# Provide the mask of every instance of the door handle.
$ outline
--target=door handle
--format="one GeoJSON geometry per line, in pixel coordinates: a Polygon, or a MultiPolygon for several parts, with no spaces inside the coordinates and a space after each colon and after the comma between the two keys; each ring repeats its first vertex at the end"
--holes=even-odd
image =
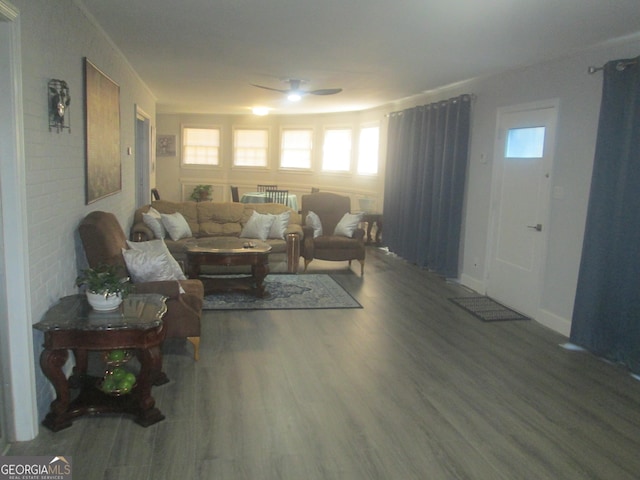
{"type": "Polygon", "coordinates": [[[542,231],[542,224],[538,224],[534,225],[528,225],[527,228],[535,229],[535,230],[539,232],[542,231]]]}

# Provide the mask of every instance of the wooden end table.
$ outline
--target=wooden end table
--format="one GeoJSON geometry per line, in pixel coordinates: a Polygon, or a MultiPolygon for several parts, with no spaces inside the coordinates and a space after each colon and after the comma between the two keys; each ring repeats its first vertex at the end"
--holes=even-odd
{"type": "Polygon", "coordinates": [[[44,318],[32,327],[44,332],[44,349],[40,357],[40,364],[43,372],[52,383],[56,392],[56,399],[51,403],[50,410],[42,424],[54,432],[71,426],[73,419],[84,414],[117,413],[134,414],[136,423],[146,427],[166,418],[155,406],[155,401],[151,394],[152,384],[159,385],[168,381],[162,370],[162,359],[160,347],[165,337],[162,318],[166,311],[165,297],[158,294],[137,294],[128,296],[116,310],[108,312],[97,312],[90,307],[84,294],[64,297],[45,314],[44,318]],[[136,378],[136,382],[130,393],[115,395],[103,392],[100,388],[102,378],[87,375],[88,351],[108,351],[117,349],[134,351],[140,365],[140,370],[136,378]],[[68,358],[68,349],[73,352],[76,364],[68,380],[62,369],[68,358]],[[71,389],[79,389],[78,395],[71,400],[71,389]]]}
{"type": "Polygon", "coordinates": [[[186,247],[187,267],[187,273],[190,278],[200,279],[203,283],[206,294],[222,291],[237,290],[247,290],[253,292],[259,297],[264,297],[268,295],[263,282],[269,272],[269,254],[272,247],[265,242],[235,237],[209,237],[189,242],[186,247]],[[213,277],[201,277],[201,267],[206,265],[221,266],[251,266],[251,274],[247,276],[226,275],[213,277]]]}

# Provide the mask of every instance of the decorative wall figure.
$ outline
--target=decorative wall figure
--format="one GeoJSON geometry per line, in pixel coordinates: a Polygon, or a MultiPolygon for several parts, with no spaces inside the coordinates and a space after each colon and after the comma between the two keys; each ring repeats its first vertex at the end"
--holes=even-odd
{"type": "Polygon", "coordinates": [[[70,103],[70,99],[69,88],[66,81],[53,79],[48,82],[49,110],[49,130],[51,132],[54,127],[58,133],[66,128],[70,131],[70,125],[69,116],[67,114],[70,103]]]}

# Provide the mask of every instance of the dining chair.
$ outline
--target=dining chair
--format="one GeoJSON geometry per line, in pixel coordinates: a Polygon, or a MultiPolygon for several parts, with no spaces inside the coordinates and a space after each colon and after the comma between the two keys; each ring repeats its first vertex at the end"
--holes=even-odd
{"type": "Polygon", "coordinates": [[[260,192],[266,192],[272,190],[276,190],[278,189],[277,185],[270,185],[262,184],[258,184],[257,187],[257,191],[260,192]]]}
{"type": "Polygon", "coordinates": [[[278,203],[288,205],[288,190],[269,190],[265,191],[268,202],[266,203],[278,203]]]}
{"type": "Polygon", "coordinates": [[[231,191],[232,201],[233,202],[237,203],[240,202],[239,195],[238,187],[236,186],[230,186],[231,191]]]}

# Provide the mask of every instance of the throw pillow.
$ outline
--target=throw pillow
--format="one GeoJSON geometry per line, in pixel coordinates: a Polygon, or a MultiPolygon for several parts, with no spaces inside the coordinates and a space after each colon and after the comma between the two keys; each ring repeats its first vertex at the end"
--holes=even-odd
{"type": "Polygon", "coordinates": [[[186,278],[179,264],[171,254],[163,240],[151,240],[153,241],[139,242],[126,241],[130,250],[140,251],[148,254],[153,257],[158,257],[164,260],[158,262],[163,265],[168,264],[172,273],[171,278],[163,278],[161,279],[176,280],[184,280],[186,278]]]}
{"type": "Polygon", "coordinates": [[[257,239],[264,241],[268,238],[271,228],[277,216],[270,214],[259,214],[258,212],[254,211],[252,215],[244,226],[240,235],[241,238],[250,238],[257,239]]]}
{"type": "Polygon", "coordinates": [[[153,281],[175,280],[173,271],[166,257],[155,255],[149,252],[131,249],[122,249],[122,253],[129,272],[134,283],[141,283],[153,281]]]}
{"type": "Polygon", "coordinates": [[[274,215],[274,221],[269,231],[268,238],[284,239],[284,234],[288,226],[290,217],[290,211],[286,211],[278,215],[274,215]]]}
{"type": "Polygon", "coordinates": [[[152,231],[156,239],[162,239],[166,237],[166,232],[161,220],[161,214],[157,210],[150,206],[148,213],[143,213],[143,220],[144,224],[148,226],[152,231]]]}
{"type": "Polygon", "coordinates": [[[305,224],[313,228],[313,238],[319,237],[319,236],[323,235],[323,231],[321,221],[318,216],[315,212],[309,211],[307,216],[305,220],[305,224]]]}
{"type": "Polygon", "coordinates": [[[357,214],[345,213],[335,229],[334,235],[339,236],[345,236],[351,238],[354,232],[358,225],[362,220],[362,213],[357,214]]]}
{"type": "Polygon", "coordinates": [[[188,224],[182,214],[178,212],[171,214],[161,214],[162,223],[172,240],[176,241],[185,238],[192,237],[193,235],[188,224]]]}

